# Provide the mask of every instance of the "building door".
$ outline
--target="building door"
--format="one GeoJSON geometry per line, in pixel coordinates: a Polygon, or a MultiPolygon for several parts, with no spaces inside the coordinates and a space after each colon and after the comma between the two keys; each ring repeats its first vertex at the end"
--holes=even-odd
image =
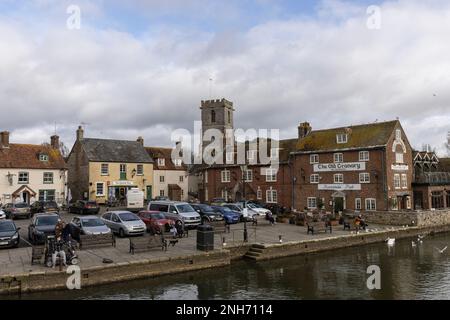
{"type": "Polygon", "coordinates": [[[342,197],[338,197],[334,198],[334,212],[337,213],[342,212],[344,209],[344,198],[342,197]]]}
{"type": "Polygon", "coordinates": [[[29,204],[29,200],[30,196],[29,198],[29,193],[25,191],[25,192],[22,193],[22,202],[29,204]]]}
{"type": "Polygon", "coordinates": [[[152,186],[147,186],[146,193],[147,194],[146,198],[148,201],[152,200],[153,196],[152,198],[152,186]]]}
{"type": "Polygon", "coordinates": [[[414,192],[414,209],[419,210],[424,208],[423,205],[423,192],[421,191],[418,191],[414,192]]]}

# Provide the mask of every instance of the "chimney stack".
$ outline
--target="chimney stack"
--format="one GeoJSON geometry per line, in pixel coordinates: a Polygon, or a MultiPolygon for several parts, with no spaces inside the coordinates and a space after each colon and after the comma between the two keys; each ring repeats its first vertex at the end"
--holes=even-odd
{"type": "Polygon", "coordinates": [[[11,134],[7,131],[4,131],[0,133],[0,138],[1,148],[9,148],[9,134],[11,134]]]}
{"type": "Polygon", "coordinates": [[[143,147],[144,145],[144,140],[142,136],[139,136],[137,140],[137,142],[139,142],[143,147]]]}
{"type": "Polygon", "coordinates": [[[79,141],[83,140],[84,136],[84,131],[82,127],[83,126],[79,126],[76,132],[76,137],[78,142],[79,141]]]}
{"type": "Polygon", "coordinates": [[[299,126],[298,127],[298,138],[300,139],[304,138],[310,134],[312,130],[310,123],[306,122],[302,123],[301,122],[299,126]]]}
{"type": "Polygon", "coordinates": [[[51,136],[51,145],[53,149],[59,149],[60,146],[59,137],[58,135],[55,135],[51,136]]]}

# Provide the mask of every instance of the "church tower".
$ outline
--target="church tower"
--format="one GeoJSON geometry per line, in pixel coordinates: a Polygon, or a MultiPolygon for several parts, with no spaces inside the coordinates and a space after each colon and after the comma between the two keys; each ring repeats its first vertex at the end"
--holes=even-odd
{"type": "MultiPolygon", "coordinates": [[[[201,101],[201,106],[202,136],[204,136],[205,131],[209,129],[217,129],[222,132],[224,137],[227,129],[234,129],[234,110],[233,103],[225,99],[218,100],[211,100],[201,101]]],[[[205,147],[209,142],[205,142],[202,147],[205,147]]]]}

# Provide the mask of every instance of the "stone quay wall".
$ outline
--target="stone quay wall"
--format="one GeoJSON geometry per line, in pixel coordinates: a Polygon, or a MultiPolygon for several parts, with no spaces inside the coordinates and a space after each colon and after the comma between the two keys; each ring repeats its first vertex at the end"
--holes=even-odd
{"type": "Polygon", "coordinates": [[[372,212],[366,212],[362,214],[363,217],[369,225],[374,224],[398,226],[417,226],[421,227],[430,226],[438,226],[450,224],[450,210],[437,210],[435,211],[406,211],[372,212]]]}

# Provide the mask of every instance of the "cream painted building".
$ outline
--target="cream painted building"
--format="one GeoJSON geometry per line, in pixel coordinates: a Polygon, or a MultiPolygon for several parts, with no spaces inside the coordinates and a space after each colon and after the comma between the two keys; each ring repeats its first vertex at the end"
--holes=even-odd
{"type": "Polygon", "coordinates": [[[68,183],[73,200],[79,200],[83,199],[96,201],[101,204],[107,203],[110,200],[125,200],[128,190],[132,188],[138,188],[143,191],[145,195],[145,199],[151,199],[153,192],[153,159],[148,155],[143,146],[143,141],[142,137],[135,141],[113,140],[84,138],[84,131],[80,126],[77,132],[77,139],[69,156],[68,163],[69,172],[68,183]]]}
{"type": "Polygon", "coordinates": [[[67,168],[64,160],[59,150],[59,136],[51,136],[51,143],[47,145],[15,144],[9,144],[9,132],[1,132],[0,157],[0,200],[1,204],[23,202],[30,204],[38,200],[56,201],[60,205],[65,204],[66,194],[67,168]]]}

